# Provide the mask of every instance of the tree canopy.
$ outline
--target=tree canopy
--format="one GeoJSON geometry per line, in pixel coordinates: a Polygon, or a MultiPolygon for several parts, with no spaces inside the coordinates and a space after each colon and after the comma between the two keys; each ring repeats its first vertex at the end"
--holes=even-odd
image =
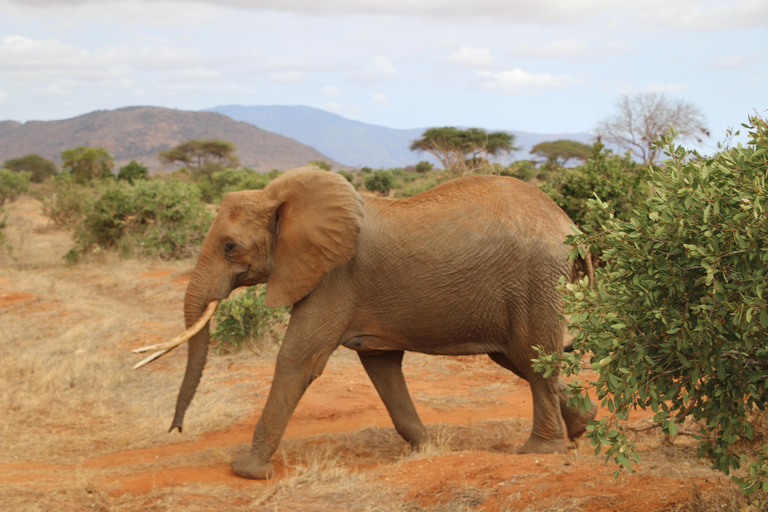
{"type": "Polygon", "coordinates": [[[149,178],[149,172],[147,167],[139,163],[135,160],[133,160],[125,166],[121,167],[118,173],[118,181],[126,181],[132,184],[140,180],[145,180],[149,178]]]}
{"type": "Polygon", "coordinates": [[[442,127],[440,128],[430,128],[423,133],[421,138],[413,141],[410,147],[410,151],[425,151],[431,153],[440,162],[444,169],[460,174],[473,172],[487,163],[490,158],[509,154],[520,148],[514,147],[515,135],[505,132],[491,132],[478,128],[471,128],[463,130],[452,127],[442,127]]]}
{"type": "Polygon", "coordinates": [[[663,94],[655,93],[640,93],[633,95],[623,95],[616,105],[616,112],[598,123],[596,131],[603,141],[617,145],[632,152],[645,163],[655,164],[660,154],[658,147],[653,144],[672,127],[677,131],[679,139],[702,141],[703,137],[709,136],[704,117],[700,110],[693,104],[680,99],[672,100],[663,94]]]}
{"type": "Polygon", "coordinates": [[[172,148],[158,153],[159,160],[165,165],[180,164],[190,169],[193,174],[202,174],[210,176],[215,172],[221,171],[228,167],[237,167],[240,159],[235,155],[236,147],[232,142],[215,139],[205,140],[191,139],[172,148]]]}
{"type": "Polygon", "coordinates": [[[16,172],[27,172],[31,173],[31,182],[40,183],[48,177],[55,175],[57,171],[56,165],[51,161],[37,154],[29,154],[22,157],[6,160],[3,165],[3,168],[16,172]]]}
{"type": "Polygon", "coordinates": [[[531,154],[550,161],[554,161],[560,165],[564,166],[569,160],[574,159],[581,161],[586,161],[592,155],[592,149],[590,146],[577,141],[561,140],[542,142],[533,146],[530,152],[531,154]]]}
{"type": "Polygon", "coordinates": [[[62,166],[64,170],[70,172],[78,183],[85,183],[92,180],[111,176],[111,171],[114,166],[114,159],[106,149],[102,147],[96,147],[94,148],[81,146],[74,149],[70,149],[62,151],[62,166]]]}
{"type": "Polygon", "coordinates": [[[15,172],[8,169],[0,169],[0,207],[4,204],[6,200],[11,201],[15,200],[19,195],[24,193],[28,190],[30,181],[31,173],[22,171],[20,172],[15,172]]]}

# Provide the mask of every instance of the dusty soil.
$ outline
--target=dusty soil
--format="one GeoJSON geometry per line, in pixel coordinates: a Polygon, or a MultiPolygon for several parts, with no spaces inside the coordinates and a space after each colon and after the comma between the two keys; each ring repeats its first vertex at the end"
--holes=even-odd
{"type": "MultiPolygon", "coordinates": [[[[614,481],[614,469],[584,440],[565,455],[524,455],[516,453],[530,430],[532,410],[528,384],[483,357],[430,357],[409,353],[403,366],[415,403],[434,440],[427,449],[416,454],[397,436],[383,406],[353,352],[342,348],[333,355],[324,374],[312,384],[293,416],[275,461],[278,475],[270,481],[248,481],[235,477],[228,462],[246,450],[272,380],[275,350],[211,357],[182,434],[167,433],[185,364],[184,347],[134,373],[130,367],[140,359],[130,349],[168,339],[182,330],[182,299],[192,262],[127,261],[111,256],[69,267],[61,259],[72,244],[68,233],[51,225],[31,197],[9,204],[8,232],[15,256],[0,255],[0,510],[564,510],[613,511],[708,510],[707,504],[731,500],[735,490],[728,480],[695,458],[695,446],[684,435],[672,442],[651,431],[637,436],[643,462],[634,474],[622,474],[614,481]]],[[[631,420],[642,427],[648,420],[639,413],[631,420]]]]}

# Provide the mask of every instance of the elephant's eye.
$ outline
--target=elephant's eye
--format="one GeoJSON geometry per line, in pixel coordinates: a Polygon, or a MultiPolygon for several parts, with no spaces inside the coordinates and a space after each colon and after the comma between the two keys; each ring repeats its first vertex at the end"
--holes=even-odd
{"type": "Polygon", "coordinates": [[[225,246],[225,252],[229,253],[231,251],[235,248],[235,243],[231,242],[227,242],[225,246]]]}

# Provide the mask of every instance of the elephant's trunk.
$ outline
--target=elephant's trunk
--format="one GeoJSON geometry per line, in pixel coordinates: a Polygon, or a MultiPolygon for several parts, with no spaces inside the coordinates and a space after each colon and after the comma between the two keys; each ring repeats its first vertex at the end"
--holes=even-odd
{"type": "MultiPolygon", "coordinates": [[[[206,361],[208,349],[210,342],[210,332],[209,323],[206,323],[200,331],[189,339],[188,346],[188,356],[186,369],[177,400],[174,419],[169,432],[178,428],[181,433],[185,413],[193,398],[201,378],[206,361]]],[[[188,327],[196,323],[208,306],[211,301],[222,298],[226,298],[231,290],[219,290],[213,291],[205,289],[210,287],[206,286],[209,280],[200,269],[199,264],[187,288],[184,304],[185,322],[188,327]]]]}

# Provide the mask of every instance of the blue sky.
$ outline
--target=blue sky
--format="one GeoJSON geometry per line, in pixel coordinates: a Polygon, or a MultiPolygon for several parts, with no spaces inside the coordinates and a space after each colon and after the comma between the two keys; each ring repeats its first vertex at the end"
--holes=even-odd
{"type": "Polygon", "coordinates": [[[160,1],[138,0],[0,0],[0,120],[47,120],[68,118],[96,110],[135,105],[148,105],[195,110],[225,104],[264,105],[308,105],[358,120],[399,129],[451,125],[552,133],[592,131],[599,120],[611,114],[621,94],[659,92],[691,102],[702,110],[712,133],[711,146],[723,138],[727,127],[738,127],[756,109],[762,113],[768,108],[768,6],[767,0],[654,0],[632,1],[591,0],[280,0],[160,1]]]}

